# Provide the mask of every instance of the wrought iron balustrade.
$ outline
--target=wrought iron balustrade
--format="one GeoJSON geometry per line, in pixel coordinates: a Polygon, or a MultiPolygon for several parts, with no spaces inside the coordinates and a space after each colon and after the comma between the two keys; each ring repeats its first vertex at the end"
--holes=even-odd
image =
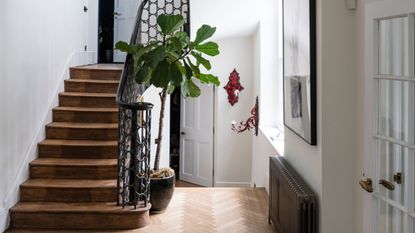
{"type": "MultiPolygon", "coordinates": [[[[133,57],[127,54],[116,99],[119,109],[119,140],[118,145],[119,149],[118,160],[118,178],[117,183],[118,197],[117,204],[124,206],[133,206],[136,208],[146,207],[148,205],[150,196],[150,178],[149,180],[150,166],[151,130],[151,121],[153,104],[144,102],[142,98],[147,86],[135,83],[133,72],[133,57]]],[[[189,32],[189,0],[142,0],[137,12],[137,19],[131,37],[130,44],[146,44],[152,41],[160,39],[160,35],[157,25],[157,16],[163,14],[182,14],[187,21],[184,30],[189,32]]]]}

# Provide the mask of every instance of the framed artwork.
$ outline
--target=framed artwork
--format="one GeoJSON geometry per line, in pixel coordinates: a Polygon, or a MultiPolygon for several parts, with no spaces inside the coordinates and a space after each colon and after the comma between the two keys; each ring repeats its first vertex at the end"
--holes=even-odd
{"type": "Polygon", "coordinates": [[[283,36],[284,50],[283,57],[284,63],[283,67],[284,71],[283,79],[284,87],[284,125],[302,138],[311,145],[317,145],[316,108],[316,100],[317,96],[316,89],[316,5],[315,0],[283,0],[283,36]]]}

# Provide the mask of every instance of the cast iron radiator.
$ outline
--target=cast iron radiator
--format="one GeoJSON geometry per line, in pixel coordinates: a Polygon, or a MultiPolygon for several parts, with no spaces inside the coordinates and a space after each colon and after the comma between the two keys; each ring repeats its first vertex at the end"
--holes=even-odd
{"type": "Polygon", "coordinates": [[[274,224],[278,233],[317,233],[317,204],[315,195],[299,175],[288,163],[284,158],[272,156],[270,160],[269,209],[269,222],[274,224]]]}

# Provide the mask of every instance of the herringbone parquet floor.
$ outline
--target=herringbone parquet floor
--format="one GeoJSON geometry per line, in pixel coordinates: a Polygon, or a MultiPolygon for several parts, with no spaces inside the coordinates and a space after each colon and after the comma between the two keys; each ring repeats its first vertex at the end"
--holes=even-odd
{"type": "Polygon", "coordinates": [[[143,232],[150,233],[242,233],[262,233],[273,232],[272,226],[268,224],[268,198],[264,189],[260,188],[253,189],[245,188],[176,188],[174,196],[168,209],[162,214],[151,216],[152,224],[140,230],[133,231],[139,233],[143,232]]]}
{"type": "MultiPolygon", "coordinates": [[[[263,233],[274,232],[272,226],[268,224],[268,197],[264,188],[249,189],[251,188],[176,188],[173,198],[168,208],[164,213],[156,215],[151,215],[151,224],[143,228],[137,230],[121,231],[105,231],[107,233],[263,233]]],[[[81,233],[103,233],[104,231],[39,231],[21,230],[15,232],[22,233],[46,233],[71,233],[76,232],[81,233]]]]}

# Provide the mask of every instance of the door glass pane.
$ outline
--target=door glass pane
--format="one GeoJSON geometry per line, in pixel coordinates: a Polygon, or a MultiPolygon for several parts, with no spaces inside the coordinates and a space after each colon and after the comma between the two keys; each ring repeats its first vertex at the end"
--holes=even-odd
{"type": "Polygon", "coordinates": [[[397,18],[381,20],[379,22],[379,74],[388,75],[405,76],[409,76],[409,52],[408,21],[408,17],[400,17],[402,18],[397,18]]]}
{"type": "Polygon", "coordinates": [[[406,178],[407,174],[406,175],[408,161],[409,149],[399,145],[382,140],[379,140],[379,181],[384,180],[390,182],[395,186],[394,190],[389,190],[384,186],[379,184],[379,193],[383,196],[387,198],[397,202],[404,206],[405,203],[405,196],[406,198],[405,186],[407,186],[406,178]],[[398,173],[402,173],[402,184],[398,184],[398,183],[394,181],[394,175],[397,175],[398,173]]]}
{"type": "Polygon", "coordinates": [[[382,233],[406,233],[404,230],[404,216],[402,212],[398,209],[380,200],[378,201],[379,207],[379,221],[378,230],[375,232],[382,233]]]}
{"type": "Polygon", "coordinates": [[[379,134],[383,136],[387,136],[403,141],[408,142],[409,138],[409,121],[413,121],[415,119],[409,119],[409,95],[410,87],[409,82],[405,81],[381,80],[379,82],[379,134]]]}

